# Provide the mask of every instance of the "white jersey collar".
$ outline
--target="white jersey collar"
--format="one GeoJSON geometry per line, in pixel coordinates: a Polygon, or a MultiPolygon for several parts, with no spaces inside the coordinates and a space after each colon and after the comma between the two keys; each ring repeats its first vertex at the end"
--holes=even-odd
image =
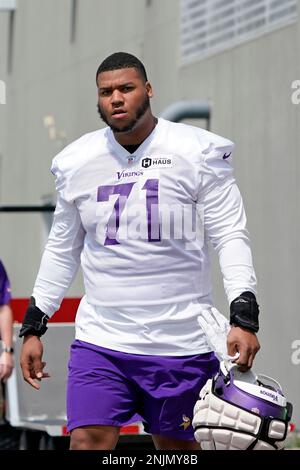
{"type": "Polygon", "coordinates": [[[114,154],[115,154],[124,161],[126,162],[130,156],[135,159],[135,163],[141,156],[145,155],[146,149],[150,148],[151,144],[153,140],[158,134],[163,124],[163,119],[158,118],[158,122],[152,131],[148,136],[137,149],[133,154],[129,152],[121,145],[116,140],[112,131],[108,126],[107,131],[108,143],[114,154]]]}

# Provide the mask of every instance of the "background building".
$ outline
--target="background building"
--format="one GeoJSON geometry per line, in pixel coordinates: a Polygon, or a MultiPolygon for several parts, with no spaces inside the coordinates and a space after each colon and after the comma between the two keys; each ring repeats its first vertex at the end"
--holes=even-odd
{"type": "MultiPolygon", "coordinates": [[[[113,52],[121,50],[135,54],[143,60],[154,88],[153,109],[158,116],[169,104],[182,99],[207,99],[212,107],[211,130],[236,141],[235,163],[236,176],[244,198],[259,285],[259,299],[261,310],[261,351],[256,362],[256,368],[278,378],[286,387],[290,399],[295,405],[294,420],[300,428],[300,329],[298,289],[300,284],[299,268],[300,262],[299,235],[300,169],[298,156],[300,121],[300,107],[296,80],[300,78],[300,23],[297,0],[109,0],[0,0],[0,79],[6,88],[6,104],[0,104],[0,204],[38,204],[54,200],[54,182],[49,170],[52,158],[63,146],[85,133],[102,126],[96,111],[95,72],[102,59],[113,52]]],[[[0,213],[1,257],[9,269],[15,297],[26,297],[30,295],[46,236],[47,226],[41,215],[11,215],[0,213]]],[[[228,309],[219,274],[215,269],[215,296],[218,307],[226,314],[228,309]]],[[[82,289],[79,278],[68,295],[79,295],[82,289]]]]}

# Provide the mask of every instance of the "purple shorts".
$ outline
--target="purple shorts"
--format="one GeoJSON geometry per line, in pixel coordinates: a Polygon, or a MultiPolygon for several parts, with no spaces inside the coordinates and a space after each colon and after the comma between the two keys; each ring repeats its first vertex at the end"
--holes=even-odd
{"type": "Polygon", "coordinates": [[[194,434],[192,426],[193,409],[201,388],[218,370],[219,362],[212,352],[203,354],[186,356],[160,356],[133,354],[116,351],[104,348],[79,340],[75,340],[72,345],[69,366],[67,397],[68,430],[89,425],[107,425],[120,427],[133,422],[142,421],[146,432],[153,434],[157,434],[182,440],[194,440],[194,434]]]}

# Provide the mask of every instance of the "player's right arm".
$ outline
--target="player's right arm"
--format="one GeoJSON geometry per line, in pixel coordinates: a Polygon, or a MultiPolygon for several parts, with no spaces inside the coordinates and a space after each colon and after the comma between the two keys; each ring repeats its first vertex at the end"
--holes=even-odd
{"type": "Polygon", "coordinates": [[[56,180],[58,195],[56,209],[54,215],[54,220],[42,258],[40,267],[33,291],[29,306],[25,315],[19,336],[24,338],[21,352],[20,363],[24,379],[28,383],[34,388],[39,389],[39,384],[35,381],[49,376],[49,374],[43,371],[45,364],[42,360],[43,352],[43,346],[40,338],[47,330],[47,323],[51,316],[58,310],[67,290],[70,286],[78,270],[80,263],[80,255],[83,247],[85,232],[81,222],[80,214],[74,201],[66,197],[65,183],[61,175],[56,180]]]}

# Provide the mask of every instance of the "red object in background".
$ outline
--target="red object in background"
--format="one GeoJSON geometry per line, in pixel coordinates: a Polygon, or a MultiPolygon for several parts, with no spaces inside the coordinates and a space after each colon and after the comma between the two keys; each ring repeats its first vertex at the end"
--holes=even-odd
{"type": "Polygon", "coordinates": [[[131,434],[129,435],[136,434],[140,434],[140,428],[138,424],[132,424],[134,425],[129,425],[121,427],[120,434],[122,435],[131,434]]]}
{"type": "MultiPolygon", "coordinates": [[[[74,323],[77,309],[81,299],[79,298],[65,298],[62,303],[60,308],[49,321],[50,322],[59,323],[66,322],[74,323]]],[[[23,319],[29,303],[29,298],[16,298],[11,301],[11,305],[13,312],[14,322],[22,323],[23,319]]]]}
{"type": "Polygon", "coordinates": [[[70,434],[67,430],[67,426],[63,426],[62,429],[62,436],[69,436],[70,434]]]}
{"type": "Polygon", "coordinates": [[[294,423],[290,423],[289,426],[288,432],[289,431],[290,432],[294,432],[295,430],[295,424],[294,423]]]}

